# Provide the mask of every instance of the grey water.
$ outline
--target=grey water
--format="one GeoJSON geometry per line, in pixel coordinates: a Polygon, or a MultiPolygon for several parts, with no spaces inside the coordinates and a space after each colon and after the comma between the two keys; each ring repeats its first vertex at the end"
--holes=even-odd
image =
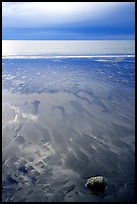
{"type": "Polygon", "coordinates": [[[35,40],[37,41],[29,40],[3,40],[2,43],[2,54],[3,56],[8,55],[32,55],[40,56],[38,55],[53,56],[65,56],[63,55],[80,56],[80,55],[84,56],[89,55],[87,56],[98,54],[128,54],[135,54],[135,41],[133,40],[82,40],[84,41],[78,40],[48,40],[44,40],[46,41],[40,40],[35,40]]]}
{"type": "Polygon", "coordinates": [[[109,41],[2,41],[2,52],[3,56],[2,63],[2,188],[2,198],[3,202],[100,202],[133,202],[135,198],[135,99],[135,52],[134,41],[109,41]],[[97,175],[101,175],[105,177],[107,181],[107,187],[104,194],[93,194],[85,185],[88,178],[97,175]]]}

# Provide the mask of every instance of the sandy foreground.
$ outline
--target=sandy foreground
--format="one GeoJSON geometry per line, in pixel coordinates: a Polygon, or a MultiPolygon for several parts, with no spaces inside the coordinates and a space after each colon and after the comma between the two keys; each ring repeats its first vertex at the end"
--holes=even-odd
{"type": "Polygon", "coordinates": [[[26,202],[37,201],[93,201],[97,202],[112,201],[132,201],[134,194],[134,145],[135,140],[134,105],[134,88],[105,80],[101,80],[93,73],[92,77],[86,77],[89,76],[76,69],[75,73],[69,72],[65,72],[65,77],[59,78],[58,71],[46,72],[48,77],[43,79],[41,72],[36,72],[38,83],[45,83],[47,78],[47,88],[51,87],[50,80],[52,80],[52,91],[34,92],[26,93],[18,91],[13,91],[15,87],[20,85],[25,87],[24,78],[16,80],[13,74],[6,75],[7,80],[14,80],[13,90],[4,88],[2,94],[2,152],[3,170],[2,174],[3,184],[3,201],[9,201],[13,202],[22,201],[26,202]],[[97,195],[93,194],[85,186],[87,178],[96,175],[103,175],[106,179],[108,184],[105,195],[97,195]],[[59,89],[54,92],[54,87],[59,89]],[[39,81],[42,77],[42,82],[39,81]]]}

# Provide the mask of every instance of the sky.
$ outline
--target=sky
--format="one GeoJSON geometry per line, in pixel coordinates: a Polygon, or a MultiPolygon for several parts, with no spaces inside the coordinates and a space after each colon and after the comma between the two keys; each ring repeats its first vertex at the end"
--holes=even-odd
{"type": "Polygon", "coordinates": [[[129,39],[135,39],[135,2],[2,2],[2,39],[5,40],[87,40],[118,39],[122,40],[129,39]]]}

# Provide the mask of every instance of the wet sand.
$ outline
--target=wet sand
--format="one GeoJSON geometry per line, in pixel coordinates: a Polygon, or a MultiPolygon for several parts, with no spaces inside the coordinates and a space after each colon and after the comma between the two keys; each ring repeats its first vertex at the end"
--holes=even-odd
{"type": "Polygon", "coordinates": [[[87,202],[125,202],[134,200],[135,158],[135,140],[134,91],[133,76],[134,62],[123,58],[121,61],[108,59],[108,61],[87,60],[72,59],[66,60],[37,60],[37,63],[27,60],[11,60],[9,61],[5,59],[3,63],[2,119],[2,159],[3,201],[17,202],[18,201],[62,202],[80,201],[87,202]],[[97,175],[102,175],[106,178],[108,185],[105,194],[98,195],[91,192],[85,185],[87,178],[97,175]],[[123,67],[127,67],[129,72],[124,73],[123,67]]]}

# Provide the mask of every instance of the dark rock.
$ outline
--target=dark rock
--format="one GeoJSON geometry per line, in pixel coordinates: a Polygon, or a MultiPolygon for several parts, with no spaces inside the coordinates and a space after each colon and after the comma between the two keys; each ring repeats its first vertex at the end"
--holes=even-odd
{"type": "Polygon", "coordinates": [[[103,193],[107,185],[106,180],[101,176],[94,176],[96,177],[92,177],[88,179],[86,185],[91,191],[96,192],[103,193]]]}

